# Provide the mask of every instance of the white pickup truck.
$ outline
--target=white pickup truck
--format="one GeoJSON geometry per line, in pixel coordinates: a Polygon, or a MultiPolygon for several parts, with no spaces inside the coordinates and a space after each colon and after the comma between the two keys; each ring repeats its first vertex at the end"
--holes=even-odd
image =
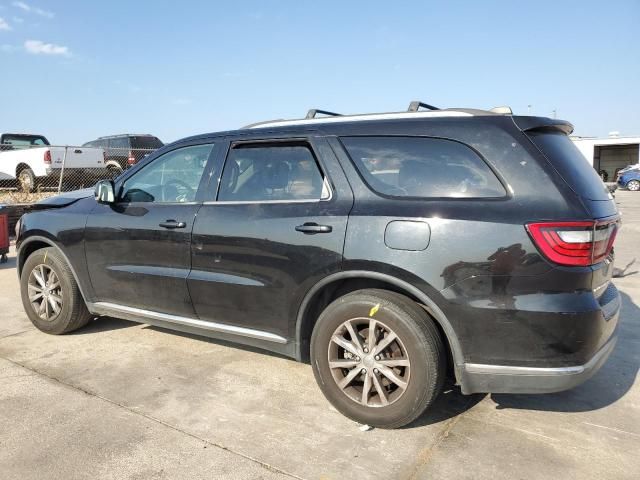
{"type": "Polygon", "coordinates": [[[64,164],[63,182],[67,183],[80,184],[95,178],[104,178],[106,172],[104,156],[104,152],[101,148],[79,147],[64,147],[51,146],[46,138],[40,135],[4,133],[0,137],[0,179],[3,183],[18,180],[20,187],[26,191],[33,191],[39,186],[52,186],[57,185],[64,164]]]}

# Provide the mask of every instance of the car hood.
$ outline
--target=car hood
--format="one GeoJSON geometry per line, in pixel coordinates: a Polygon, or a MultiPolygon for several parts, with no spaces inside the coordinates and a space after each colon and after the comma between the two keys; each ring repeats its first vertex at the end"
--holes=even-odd
{"type": "Polygon", "coordinates": [[[41,209],[65,207],[82,199],[94,196],[94,188],[87,188],[89,189],[76,190],[78,191],[65,192],[55,196],[49,197],[40,201],[33,205],[32,209],[41,209]]]}

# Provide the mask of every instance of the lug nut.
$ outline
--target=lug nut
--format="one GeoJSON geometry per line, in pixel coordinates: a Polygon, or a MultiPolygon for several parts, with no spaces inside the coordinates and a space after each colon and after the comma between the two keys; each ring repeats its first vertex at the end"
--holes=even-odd
{"type": "Polygon", "coordinates": [[[380,373],[379,372],[377,368],[374,368],[374,373],[376,374],[380,373]]]}
{"type": "Polygon", "coordinates": [[[379,361],[381,357],[379,356],[381,355],[376,355],[375,358],[376,361],[379,361]]]}
{"type": "Polygon", "coordinates": [[[366,369],[364,368],[362,368],[361,371],[362,374],[366,374],[366,369]]]}
{"type": "Polygon", "coordinates": [[[359,361],[361,360],[360,357],[356,356],[355,360],[356,358],[356,361],[360,362],[359,361]]]}
{"type": "Polygon", "coordinates": [[[368,353],[368,348],[366,347],[363,349],[364,353],[368,353]]]}

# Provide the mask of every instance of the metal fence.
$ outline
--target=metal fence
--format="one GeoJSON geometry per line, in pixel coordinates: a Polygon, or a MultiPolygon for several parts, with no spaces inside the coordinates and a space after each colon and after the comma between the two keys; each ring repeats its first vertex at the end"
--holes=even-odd
{"type": "Polygon", "coordinates": [[[139,162],[156,149],[145,149],[103,148],[74,146],[16,146],[0,144],[0,204],[32,203],[61,192],[91,187],[99,180],[112,179],[139,162]]]}

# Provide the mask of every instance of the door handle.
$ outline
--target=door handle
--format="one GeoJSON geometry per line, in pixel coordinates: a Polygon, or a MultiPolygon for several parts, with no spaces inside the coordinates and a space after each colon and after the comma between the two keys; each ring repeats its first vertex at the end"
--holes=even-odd
{"type": "Polygon", "coordinates": [[[78,149],[74,150],[74,153],[77,154],[81,154],[82,152],[82,150],[81,149],[78,149]]]}
{"type": "Polygon", "coordinates": [[[332,232],[332,227],[328,225],[320,225],[316,223],[307,222],[302,225],[296,226],[295,229],[296,231],[301,232],[307,234],[328,233],[332,232]]]}
{"type": "Polygon", "coordinates": [[[160,223],[159,226],[164,228],[171,229],[185,228],[187,223],[183,222],[178,222],[175,220],[167,220],[167,221],[160,223]]]}

